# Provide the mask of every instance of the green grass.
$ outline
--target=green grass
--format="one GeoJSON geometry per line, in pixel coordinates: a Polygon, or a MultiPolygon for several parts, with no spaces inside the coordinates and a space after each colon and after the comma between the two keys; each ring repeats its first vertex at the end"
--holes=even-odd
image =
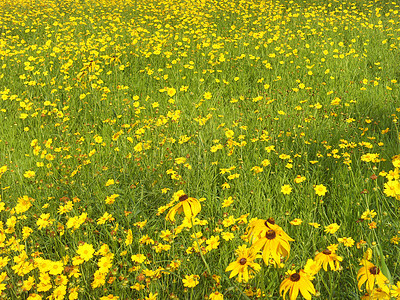
{"type": "MultiPolygon", "coordinates": [[[[385,173],[395,169],[391,159],[399,153],[400,75],[399,71],[400,11],[398,2],[257,1],[205,1],[197,3],[186,1],[28,1],[18,0],[1,4],[0,23],[0,165],[8,168],[0,177],[1,197],[4,209],[0,211],[0,256],[9,263],[0,263],[0,272],[7,272],[0,285],[2,299],[55,299],[100,299],[109,295],[125,299],[148,299],[150,293],[158,293],[158,299],[211,299],[211,293],[218,291],[227,299],[280,299],[279,289],[287,271],[303,269],[307,261],[332,244],[339,244],[336,254],[343,258],[338,271],[319,271],[312,282],[320,299],[359,299],[366,294],[365,286],[357,289],[357,273],[367,249],[372,249],[370,260],[388,277],[387,288],[399,282],[398,258],[400,254],[399,201],[384,192],[385,173]],[[261,258],[255,259],[262,267],[248,282],[237,282],[225,269],[238,258],[233,252],[241,245],[252,246],[242,238],[249,223],[224,226],[223,221],[232,216],[236,219],[247,214],[246,220],[275,218],[276,222],[292,238],[290,255],[279,268],[265,265],[261,258]],[[179,214],[175,225],[165,219],[172,196],[180,190],[197,199],[204,198],[198,218],[208,223],[185,228],[171,240],[163,240],[160,235],[164,230],[176,231],[184,219],[179,214]],[[105,243],[109,248],[108,253],[97,254],[76,267],[79,246],[91,244],[96,252],[105,243]],[[50,271],[38,265],[39,258],[62,262],[64,270],[52,275],[46,291],[43,276],[50,271]],[[101,257],[111,258],[111,267],[103,269],[104,280],[97,288],[92,285],[101,257]],[[205,247],[210,236],[219,236],[219,247],[202,254],[189,251],[200,242],[205,247]],[[199,276],[197,287],[185,287],[182,279],[193,274],[199,276]],[[16,205],[24,195],[32,198],[25,211],[16,205]],[[37,220],[47,213],[52,222],[40,229],[37,220]],[[368,209],[377,213],[373,220],[362,220],[361,216],[368,209]],[[337,238],[354,238],[355,246],[345,247],[337,238]],[[367,153],[380,155],[375,162],[366,162],[361,157],[367,153]],[[328,192],[320,197],[314,190],[315,185],[324,185],[328,192]],[[131,256],[141,253],[147,260],[139,264],[132,261],[131,256]],[[325,232],[325,225],[341,225],[335,234],[325,232]],[[146,245],[138,241],[147,234],[156,244],[146,245]],[[68,228],[74,218],[86,215],[81,224],[68,228]],[[72,200],[73,208],[64,214],[59,209],[72,200]],[[106,212],[112,216],[105,224],[96,224],[106,212]],[[292,188],[291,194],[284,195],[280,189],[288,183],[292,188]],[[235,234],[230,242],[222,238],[222,231],[235,234]],[[169,250],[156,252],[157,244],[171,245],[169,250]],[[235,201],[228,207],[221,207],[228,196],[235,201]],[[107,204],[105,199],[117,193],[114,204],[107,204]],[[177,269],[169,267],[173,260],[182,262],[177,269]],[[307,179],[301,183],[293,182],[299,174],[307,179]],[[289,223],[296,218],[303,220],[298,227],[289,223]],[[197,242],[191,235],[195,232],[203,233],[197,242]],[[128,229],[132,231],[132,243],[127,243],[128,229]],[[28,170],[36,173],[31,179],[24,175],[28,170]],[[28,237],[22,233],[27,227],[33,229],[28,237]],[[32,276],[34,283],[29,289],[26,281],[32,276]],[[263,172],[254,173],[254,166],[263,167],[263,172]],[[175,159],[183,157],[187,160],[180,165],[175,159]],[[318,229],[307,223],[319,223],[318,229]],[[111,178],[116,183],[105,186],[111,178]],[[261,165],[268,158],[270,165],[261,165]],[[147,221],[143,227],[137,223],[147,221]]],[[[386,297],[400,298],[400,288],[386,297]]]]}

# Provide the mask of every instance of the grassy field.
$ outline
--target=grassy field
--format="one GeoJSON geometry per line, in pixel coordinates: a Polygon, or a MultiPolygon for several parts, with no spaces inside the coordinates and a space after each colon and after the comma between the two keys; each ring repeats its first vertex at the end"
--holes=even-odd
{"type": "Polygon", "coordinates": [[[400,113],[400,7],[397,1],[339,1],[183,0],[5,0],[0,6],[0,299],[283,299],[400,299],[400,155],[399,117],[400,113]]]}

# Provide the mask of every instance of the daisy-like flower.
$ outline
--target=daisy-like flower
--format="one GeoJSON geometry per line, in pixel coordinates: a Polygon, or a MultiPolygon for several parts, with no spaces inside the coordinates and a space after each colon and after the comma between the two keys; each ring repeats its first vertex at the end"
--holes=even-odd
{"type": "Polygon", "coordinates": [[[281,227],[276,224],[274,218],[269,218],[266,220],[262,219],[258,219],[252,220],[249,224],[247,228],[247,238],[250,242],[254,243],[255,242],[259,239],[265,236],[266,232],[271,229],[282,229],[281,234],[284,235],[285,239],[292,241],[293,241],[283,230],[281,227]]]}
{"type": "Polygon", "coordinates": [[[310,279],[308,274],[306,274],[302,269],[298,272],[292,271],[289,277],[282,282],[280,286],[280,295],[284,294],[283,295],[283,299],[286,299],[286,295],[289,291],[289,299],[292,300],[296,299],[299,293],[300,292],[303,297],[307,300],[311,300],[311,294],[315,295],[316,293],[315,289],[310,279]]]}
{"type": "Polygon", "coordinates": [[[199,276],[197,275],[185,275],[185,279],[182,279],[182,281],[185,287],[193,288],[194,287],[199,284],[199,280],[198,282],[199,276]]]}
{"type": "MultiPolygon", "coordinates": [[[[368,293],[361,297],[362,300],[388,300],[392,299],[391,296],[389,288],[385,286],[386,287],[380,288],[375,288],[370,294],[368,293]]],[[[396,299],[398,299],[397,297],[396,299]]]]}
{"type": "Polygon", "coordinates": [[[325,232],[332,234],[334,234],[340,227],[341,226],[336,223],[333,223],[327,226],[325,226],[325,232]]]}
{"type": "Polygon", "coordinates": [[[191,219],[197,215],[201,210],[201,206],[199,201],[196,199],[192,197],[187,196],[186,194],[183,194],[179,196],[178,201],[179,201],[176,205],[171,208],[166,216],[166,220],[168,220],[172,222],[175,222],[175,215],[184,212],[185,216],[187,219],[191,219]]]}
{"type": "Polygon", "coordinates": [[[324,196],[326,194],[327,190],[327,189],[324,185],[320,184],[321,185],[317,185],[314,187],[315,193],[319,196],[324,196]]]}
{"type": "Polygon", "coordinates": [[[327,271],[328,263],[329,265],[331,270],[336,271],[340,270],[339,269],[339,264],[343,259],[342,257],[338,256],[335,252],[330,249],[326,249],[316,255],[314,259],[320,266],[322,266],[325,271],[327,271]]]}
{"type": "Polygon", "coordinates": [[[395,284],[397,285],[393,285],[392,288],[390,292],[393,297],[395,297],[400,298],[400,281],[399,281],[395,284]]]}
{"type": "Polygon", "coordinates": [[[387,280],[387,279],[381,272],[379,268],[377,267],[372,263],[367,260],[364,259],[361,264],[363,265],[360,269],[357,274],[358,286],[359,290],[361,290],[361,286],[365,283],[366,283],[365,287],[368,293],[371,293],[374,289],[375,284],[376,284],[380,287],[384,287],[387,280]]]}
{"type": "Polygon", "coordinates": [[[271,258],[278,267],[281,262],[281,257],[289,257],[290,252],[290,248],[289,241],[295,241],[285,233],[282,228],[275,224],[275,221],[271,218],[261,224],[258,219],[250,235],[253,243],[252,248],[257,252],[262,249],[263,254],[262,255],[264,261],[267,266],[271,258]]]}
{"type": "Polygon", "coordinates": [[[236,261],[229,264],[225,271],[231,271],[229,278],[231,278],[238,275],[237,281],[241,283],[243,281],[247,283],[252,274],[258,272],[262,267],[257,263],[253,262],[256,257],[256,252],[251,248],[247,248],[247,245],[242,245],[235,251],[238,256],[236,261]]]}

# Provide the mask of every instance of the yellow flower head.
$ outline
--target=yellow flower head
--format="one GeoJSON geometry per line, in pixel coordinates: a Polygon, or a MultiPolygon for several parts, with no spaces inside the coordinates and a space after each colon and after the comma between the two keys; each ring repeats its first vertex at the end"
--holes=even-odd
{"type": "Polygon", "coordinates": [[[253,273],[255,273],[261,269],[261,267],[258,263],[254,263],[256,256],[256,252],[251,248],[247,248],[247,245],[242,245],[235,251],[238,256],[237,260],[229,264],[225,271],[231,271],[229,278],[231,278],[238,275],[237,282],[247,282],[253,273]]]}
{"type": "Polygon", "coordinates": [[[179,201],[176,205],[171,208],[166,216],[166,220],[168,220],[172,222],[175,222],[175,217],[176,213],[180,214],[180,213],[184,212],[185,216],[187,219],[191,219],[197,215],[201,210],[201,206],[199,200],[196,199],[188,196],[184,194],[179,197],[178,201],[179,201]]]}
{"type": "Polygon", "coordinates": [[[298,272],[294,272],[280,284],[280,295],[284,294],[283,295],[283,299],[286,299],[286,295],[289,291],[289,296],[290,300],[295,300],[300,292],[303,297],[307,300],[311,300],[311,294],[315,295],[316,293],[315,289],[309,277],[310,276],[303,271],[305,270],[301,270],[298,272]]]}

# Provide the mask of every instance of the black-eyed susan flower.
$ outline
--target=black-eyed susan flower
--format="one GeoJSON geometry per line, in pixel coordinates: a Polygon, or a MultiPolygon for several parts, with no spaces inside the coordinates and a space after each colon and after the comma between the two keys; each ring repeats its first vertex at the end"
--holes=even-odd
{"type": "Polygon", "coordinates": [[[251,248],[247,248],[247,245],[242,245],[235,251],[238,257],[236,261],[229,264],[225,271],[231,271],[229,278],[231,278],[238,275],[237,282],[243,282],[241,281],[247,282],[251,278],[252,274],[257,272],[262,268],[259,264],[254,262],[256,256],[256,252],[251,248]]]}
{"type": "Polygon", "coordinates": [[[338,271],[340,266],[340,262],[344,259],[342,257],[337,255],[334,250],[330,247],[327,248],[329,249],[326,249],[316,255],[314,259],[320,266],[322,266],[325,271],[327,271],[327,268],[329,264],[331,270],[336,271],[338,271]]]}
{"type": "Polygon", "coordinates": [[[180,196],[179,194],[178,201],[179,201],[176,205],[171,208],[166,216],[166,220],[168,220],[172,222],[175,222],[175,216],[177,213],[179,214],[183,212],[184,213],[186,218],[188,219],[192,219],[194,217],[201,211],[201,207],[200,203],[196,198],[190,197],[185,194],[181,194],[180,196]]]}
{"type": "Polygon", "coordinates": [[[357,274],[358,285],[359,291],[365,282],[366,283],[365,288],[369,294],[370,293],[374,290],[375,285],[378,285],[380,287],[384,287],[387,280],[386,276],[383,275],[379,268],[372,263],[367,260],[363,259],[361,263],[363,265],[360,269],[357,274]]]}
{"type": "Polygon", "coordinates": [[[257,220],[250,222],[249,227],[250,229],[248,235],[249,241],[251,241],[253,245],[254,250],[258,252],[262,249],[263,254],[262,255],[264,262],[268,265],[271,258],[274,263],[279,265],[281,262],[281,257],[289,257],[290,252],[290,248],[289,241],[295,241],[287,235],[283,230],[283,229],[276,224],[273,218],[269,218],[268,220],[257,220]]]}
{"type": "Polygon", "coordinates": [[[310,279],[308,274],[306,274],[302,269],[298,272],[292,271],[288,273],[289,277],[282,282],[280,286],[280,295],[283,294],[283,298],[286,299],[286,295],[289,291],[289,299],[292,300],[296,299],[299,293],[300,292],[303,297],[308,300],[311,300],[311,295],[315,295],[316,293],[315,289],[310,279]]]}

